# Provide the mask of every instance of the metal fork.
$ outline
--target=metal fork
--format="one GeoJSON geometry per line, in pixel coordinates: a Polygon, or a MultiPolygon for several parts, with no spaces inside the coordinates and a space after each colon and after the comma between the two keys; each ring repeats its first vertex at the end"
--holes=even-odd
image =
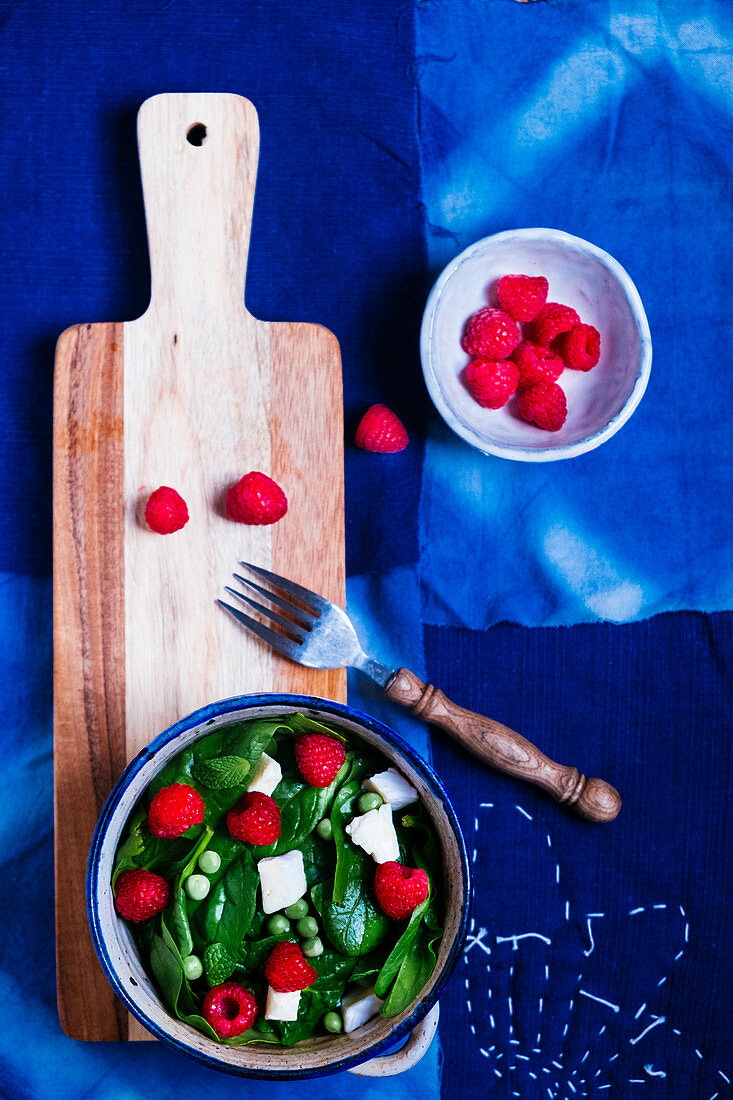
{"type": "Polygon", "coordinates": [[[406,668],[392,669],[367,655],[362,648],[351,620],[342,608],[307,588],[277,574],[243,561],[242,566],[267,583],[267,587],[238,573],[232,574],[237,582],[281,610],[276,610],[229,586],[225,586],[227,592],[281,629],[277,630],[221,599],[216,601],[241,624],[286,657],[312,668],[356,667],[383,688],[388,698],[410,708],[415,715],[440,727],[475,755],[499,771],[523,779],[544,789],[557,801],[573,807],[583,817],[596,822],[608,822],[617,816],[621,803],[619,793],[604,780],[584,777],[576,768],[554,763],[521,735],[498,722],[457,706],[432,685],[426,684],[406,668]]]}

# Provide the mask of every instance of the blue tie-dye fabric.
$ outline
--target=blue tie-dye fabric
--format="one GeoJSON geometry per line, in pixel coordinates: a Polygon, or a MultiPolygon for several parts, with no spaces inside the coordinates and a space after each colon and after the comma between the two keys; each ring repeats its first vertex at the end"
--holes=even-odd
{"type": "Polygon", "coordinates": [[[533,626],[599,620],[628,621],[679,608],[711,610],[733,607],[730,414],[733,403],[729,348],[731,341],[731,167],[733,163],[733,8],[720,0],[575,0],[522,4],[501,0],[417,5],[420,140],[429,261],[433,276],[466,245],[493,232],[521,226],[550,226],[587,238],[615,256],[635,280],[649,317],[655,356],[648,390],[636,413],[615,437],[590,454],[555,464],[526,464],[480,455],[435,420],[426,441],[421,510],[422,579],[427,622],[481,628],[504,619],[533,626]],[[456,569],[456,529],[461,530],[471,569],[456,569]]]}

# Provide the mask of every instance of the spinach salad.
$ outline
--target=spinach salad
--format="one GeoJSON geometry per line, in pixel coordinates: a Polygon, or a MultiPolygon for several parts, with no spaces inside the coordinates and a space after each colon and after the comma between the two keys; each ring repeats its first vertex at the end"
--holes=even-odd
{"type": "Polygon", "coordinates": [[[165,890],[158,911],[146,919],[127,919],[142,960],[170,1013],[218,1042],[234,1046],[255,1042],[291,1045],[314,1035],[352,1030],[376,1012],[391,1018],[406,1009],[425,987],[435,967],[442,930],[442,856],[437,835],[414,790],[382,757],[340,731],[299,713],[281,717],[256,719],[219,727],[171,759],[155,777],[132,814],[117,851],[112,881],[119,913],[122,885],[145,872],[165,890]],[[428,880],[424,897],[403,920],[388,917],[374,894],[375,874],[382,860],[361,837],[376,816],[391,818],[393,853],[388,858],[428,880]],[[270,844],[247,843],[233,835],[227,821],[248,800],[260,797],[248,792],[251,785],[269,790],[279,812],[280,836],[270,844]],[[156,795],[177,784],[200,805],[202,819],[177,836],[152,835],[151,804],[156,795]],[[325,788],[309,785],[298,765],[296,742],[318,733],[343,745],[343,763],[325,788]],[[265,970],[277,944],[299,944],[298,953],[317,976],[301,992],[278,994],[269,987],[265,970]],[[226,1034],[213,1025],[208,1006],[215,990],[228,990],[233,982],[251,997],[252,1017],[239,1034],[226,1034]],[[289,998],[292,1011],[276,1011],[278,999],[289,998]],[[391,795],[394,782],[408,800],[391,795]]]}

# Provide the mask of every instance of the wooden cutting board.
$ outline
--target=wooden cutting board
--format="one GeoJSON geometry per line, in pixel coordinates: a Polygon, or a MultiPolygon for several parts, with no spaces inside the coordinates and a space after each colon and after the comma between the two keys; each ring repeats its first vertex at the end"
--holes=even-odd
{"type": "Polygon", "coordinates": [[[344,603],[343,418],[339,345],[332,333],[314,324],[260,323],[244,308],[244,284],[258,154],[258,122],[253,104],[233,94],[159,95],[143,103],[138,119],[138,136],[152,275],[151,305],[138,321],[78,325],[62,333],[56,349],[54,409],[54,724],[57,969],[59,1015],[66,1034],[82,1040],[111,1040],[144,1036],[113,995],[96,960],[87,926],[84,881],[91,834],[105,797],[127,762],[162,729],[206,702],[246,692],[292,691],[345,700],[345,672],[307,670],[284,660],[240,628],[214,601],[241,559],[257,562],[344,603]],[[226,488],[252,469],[267,472],[284,488],[289,513],[275,526],[250,527],[227,520],[223,506],[226,488]],[[163,537],[148,531],[141,514],[148,494],[160,484],[175,487],[187,501],[191,520],[182,531],[163,537]]]}

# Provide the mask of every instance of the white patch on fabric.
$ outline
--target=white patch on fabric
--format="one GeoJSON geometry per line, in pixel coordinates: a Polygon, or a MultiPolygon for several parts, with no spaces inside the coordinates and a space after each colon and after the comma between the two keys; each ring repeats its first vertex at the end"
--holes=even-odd
{"type": "Polygon", "coordinates": [[[543,542],[545,555],[574,594],[580,598],[587,608],[600,618],[616,622],[626,621],[638,617],[644,603],[644,592],[641,586],[623,578],[611,564],[578,536],[565,527],[558,525],[547,530],[543,542]]]}

